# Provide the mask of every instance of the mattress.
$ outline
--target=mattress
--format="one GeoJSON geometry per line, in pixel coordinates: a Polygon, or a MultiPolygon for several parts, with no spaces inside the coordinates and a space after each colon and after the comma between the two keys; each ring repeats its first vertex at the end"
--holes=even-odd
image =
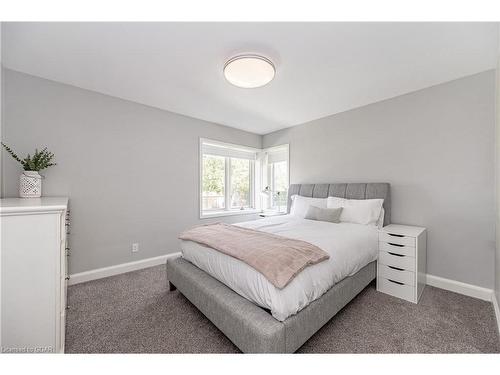
{"type": "Polygon", "coordinates": [[[287,215],[283,215],[249,222],[234,224],[240,226],[268,232],[287,237],[306,241],[319,247],[328,253],[331,257],[326,261],[308,267],[299,274],[284,289],[279,289],[274,286],[260,273],[242,261],[205,246],[189,241],[181,241],[182,257],[226,285],[240,295],[261,307],[269,310],[275,319],[283,321],[304,308],[313,301],[320,297],[334,285],[346,277],[354,274],[369,263],[376,259],[378,246],[378,231],[376,227],[347,223],[341,223],[337,224],[303,219],[287,215]]]}

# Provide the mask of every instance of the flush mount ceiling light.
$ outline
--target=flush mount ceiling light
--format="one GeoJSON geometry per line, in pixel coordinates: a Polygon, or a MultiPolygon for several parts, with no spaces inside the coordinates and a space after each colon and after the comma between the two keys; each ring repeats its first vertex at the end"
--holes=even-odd
{"type": "Polygon", "coordinates": [[[227,61],[224,67],[224,75],[227,81],[238,87],[245,88],[255,88],[263,86],[270,82],[275,77],[275,68],[273,63],[268,59],[259,55],[252,55],[249,54],[236,56],[227,61]]]}

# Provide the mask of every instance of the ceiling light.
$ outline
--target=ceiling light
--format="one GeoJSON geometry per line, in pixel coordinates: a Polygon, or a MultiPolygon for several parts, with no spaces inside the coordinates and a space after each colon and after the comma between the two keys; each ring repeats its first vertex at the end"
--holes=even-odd
{"type": "Polygon", "coordinates": [[[273,63],[268,59],[262,56],[256,55],[239,55],[228,60],[224,66],[224,75],[228,82],[238,87],[245,88],[255,88],[263,86],[270,82],[275,77],[275,68],[273,63]]]}

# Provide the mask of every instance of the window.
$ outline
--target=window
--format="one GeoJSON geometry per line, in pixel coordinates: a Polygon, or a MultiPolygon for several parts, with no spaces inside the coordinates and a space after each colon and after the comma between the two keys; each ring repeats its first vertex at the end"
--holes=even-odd
{"type": "Polygon", "coordinates": [[[216,210],[225,209],[225,158],[220,156],[210,155],[203,155],[203,171],[202,184],[203,188],[202,193],[202,204],[203,210],[216,210]]]}
{"type": "Polygon", "coordinates": [[[287,208],[287,199],[289,183],[289,165],[288,161],[289,157],[288,145],[283,145],[264,150],[265,155],[264,160],[265,168],[263,168],[265,175],[263,179],[268,197],[263,208],[282,212],[286,212],[287,208]]]}
{"type": "Polygon", "coordinates": [[[229,158],[230,168],[231,203],[231,208],[248,208],[252,207],[251,190],[251,161],[246,159],[233,158],[229,158]]]}
{"type": "Polygon", "coordinates": [[[200,143],[201,159],[201,200],[200,205],[201,209],[200,216],[204,217],[245,213],[255,211],[255,164],[259,150],[241,146],[227,144],[215,141],[202,139],[200,143]]]}
{"type": "Polygon", "coordinates": [[[280,212],[282,207],[286,207],[287,202],[288,182],[288,174],[287,161],[279,161],[277,162],[269,163],[268,168],[270,176],[270,185],[271,189],[274,193],[271,198],[270,208],[279,210],[280,212]]]}
{"type": "Polygon", "coordinates": [[[200,139],[200,218],[251,213],[263,210],[269,210],[286,212],[287,198],[289,182],[288,144],[263,150],[240,146],[207,139],[200,139]]]}

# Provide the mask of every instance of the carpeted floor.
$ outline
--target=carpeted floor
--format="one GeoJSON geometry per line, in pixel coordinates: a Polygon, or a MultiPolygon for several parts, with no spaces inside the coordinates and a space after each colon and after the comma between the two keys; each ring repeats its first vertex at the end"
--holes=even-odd
{"type": "MultiPolygon", "coordinates": [[[[67,316],[66,341],[66,353],[106,353],[110,352],[127,353],[139,352],[150,353],[238,353],[238,349],[178,291],[168,292],[164,265],[69,287],[70,309],[67,316]]],[[[426,288],[419,304],[417,305],[377,292],[373,283],[359,295],[298,350],[302,353],[484,353],[500,352],[500,343],[492,304],[487,302],[431,287],[426,288]]]]}

